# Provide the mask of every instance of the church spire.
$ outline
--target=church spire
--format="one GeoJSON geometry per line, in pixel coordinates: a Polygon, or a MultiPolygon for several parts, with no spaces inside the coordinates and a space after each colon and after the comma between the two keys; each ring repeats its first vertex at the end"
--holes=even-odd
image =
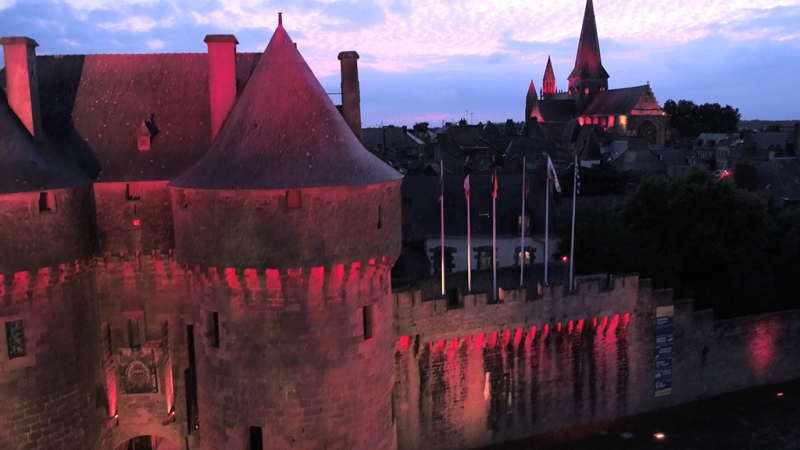
{"type": "Polygon", "coordinates": [[[587,0],[574,68],[569,77],[569,90],[572,95],[580,98],[598,91],[607,89],[609,76],[602,64],[595,16],[593,4],[593,0],[587,0]]]}
{"type": "Polygon", "coordinates": [[[543,79],[543,98],[545,95],[556,94],[556,80],[550,57],[549,55],[543,79]]]}

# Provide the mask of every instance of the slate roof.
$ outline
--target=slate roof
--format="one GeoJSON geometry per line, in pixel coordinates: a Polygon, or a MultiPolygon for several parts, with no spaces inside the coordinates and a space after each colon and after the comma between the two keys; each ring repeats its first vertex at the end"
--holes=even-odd
{"type": "Polygon", "coordinates": [[[667,167],[689,166],[689,158],[695,157],[695,161],[699,161],[694,151],[690,149],[682,148],[673,148],[658,147],[650,149],[650,152],[660,159],[667,167]]]}
{"type": "Polygon", "coordinates": [[[548,60],[546,65],[545,72],[543,78],[543,80],[555,80],[554,70],[552,65],[550,56],[548,54],[548,60]]]}
{"type": "MultiPolygon", "coordinates": [[[[43,127],[60,151],[75,161],[98,182],[147,181],[172,179],[199,159],[210,146],[210,112],[208,88],[208,54],[161,54],[37,56],[37,62],[43,127]],[[160,132],[153,138],[150,151],[138,151],[136,137],[143,121],[152,115],[160,132]]],[[[260,55],[240,52],[237,56],[237,79],[244,85],[260,55]]]]}
{"type": "Polygon", "coordinates": [[[758,174],[757,189],[772,197],[776,197],[784,199],[800,199],[800,160],[797,158],[776,158],[758,166],[758,174]]]}
{"type": "MultiPolygon", "coordinates": [[[[404,178],[401,188],[404,201],[410,200],[413,210],[413,229],[404,229],[404,240],[440,236],[439,176],[408,175],[404,178]]],[[[518,236],[518,218],[521,206],[522,175],[498,173],[497,226],[497,236],[518,236]]],[[[491,183],[491,174],[473,173],[470,178],[471,227],[473,236],[491,236],[492,230],[491,212],[492,208],[491,183]]],[[[445,174],[445,234],[453,236],[466,236],[466,200],[463,187],[464,175],[451,175],[445,174]]],[[[544,201],[545,177],[544,172],[529,171],[529,180],[531,187],[526,203],[533,235],[544,235],[544,222],[545,214],[544,201]]],[[[555,234],[555,214],[551,214],[550,232],[555,234]]],[[[551,198],[551,213],[555,210],[551,198]]]]}
{"type": "Polygon", "coordinates": [[[598,92],[593,95],[580,115],[590,116],[597,115],[626,115],[631,114],[636,109],[638,113],[645,114],[664,114],[662,110],[655,99],[648,85],[608,90],[598,92]]]}
{"type": "Polygon", "coordinates": [[[592,0],[587,0],[574,68],[568,77],[569,79],[581,77],[582,78],[609,78],[608,74],[602,65],[594,10],[592,0]]]}
{"type": "Polygon", "coordinates": [[[666,164],[659,159],[656,155],[647,149],[632,150],[630,141],[623,140],[615,140],[603,148],[603,154],[607,156],[606,161],[610,163],[617,169],[623,171],[646,172],[653,172],[666,171],[666,164]]]}
{"type": "Polygon", "coordinates": [[[372,184],[401,179],[401,175],[367,150],[353,133],[312,72],[283,27],[279,24],[250,79],[210,149],[202,159],[171,182],[172,186],[207,189],[282,189],[372,184]]]}
{"type": "Polygon", "coordinates": [[[68,188],[91,184],[90,177],[62,156],[57,153],[47,141],[46,136],[43,143],[35,144],[32,136],[8,105],[5,94],[0,89],[0,194],[5,194],[68,188]]]}
{"type": "Polygon", "coordinates": [[[415,137],[411,132],[400,127],[388,126],[379,128],[362,128],[362,143],[367,147],[376,149],[381,148],[385,145],[386,148],[418,148],[424,146],[424,142],[415,137]]]}
{"type": "Polygon", "coordinates": [[[788,141],[792,134],[789,132],[758,132],[753,134],[753,144],[759,149],[770,149],[771,146],[773,150],[786,149],[788,141]]]}
{"type": "Polygon", "coordinates": [[[560,94],[554,94],[546,100],[542,100],[538,102],[538,109],[543,122],[567,122],[575,116],[575,102],[571,99],[554,99],[553,97],[560,94]]]}

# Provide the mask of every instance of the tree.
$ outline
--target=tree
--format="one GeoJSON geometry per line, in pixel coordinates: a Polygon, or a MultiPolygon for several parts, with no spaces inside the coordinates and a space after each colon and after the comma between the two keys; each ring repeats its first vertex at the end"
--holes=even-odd
{"type": "Polygon", "coordinates": [[[663,109],[670,117],[671,126],[678,129],[682,137],[695,137],[702,133],[717,132],[737,132],[739,121],[741,117],[739,110],[728,105],[724,107],[717,103],[705,103],[699,106],[688,100],[680,100],[676,102],[670,99],[665,102],[663,109]]]}
{"type": "MultiPolygon", "coordinates": [[[[694,298],[698,309],[713,308],[718,316],[738,315],[775,308],[766,235],[772,225],[764,201],[755,195],[740,189],[727,179],[718,180],[701,170],[695,170],[683,179],[671,182],[664,178],[650,178],[644,181],[619,209],[602,213],[581,212],[576,229],[575,260],[579,273],[637,271],[643,277],[651,278],[656,288],[673,288],[677,298],[694,298]]],[[[568,230],[563,230],[560,251],[566,253],[569,249],[568,230]]],[[[800,262],[800,252],[786,256],[790,260],[800,262]]],[[[798,243],[800,243],[800,215],[798,215],[798,243]]]]}
{"type": "MultiPolygon", "coordinates": [[[[609,164],[602,163],[589,167],[580,167],[579,171],[580,179],[580,195],[585,196],[608,195],[624,195],[627,190],[628,184],[633,181],[629,173],[620,171],[609,164]]],[[[563,185],[564,192],[563,195],[567,196],[571,195],[574,181],[572,165],[570,166],[560,178],[564,180],[563,185]]]]}
{"type": "Polygon", "coordinates": [[[417,133],[424,132],[428,131],[429,127],[429,123],[427,122],[417,122],[413,127],[413,131],[417,133]]]}

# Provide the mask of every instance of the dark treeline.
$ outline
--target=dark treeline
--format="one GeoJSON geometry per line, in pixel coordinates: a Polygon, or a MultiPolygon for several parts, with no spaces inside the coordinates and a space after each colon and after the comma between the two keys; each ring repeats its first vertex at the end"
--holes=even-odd
{"type": "MultiPolygon", "coordinates": [[[[697,309],[714,308],[716,316],[725,317],[799,307],[798,295],[800,285],[800,207],[771,208],[760,196],[738,188],[728,179],[718,180],[701,170],[696,170],[682,180],[672,181],[659,177],[646,180],[618,207],[610,211],[584,211],[577,217],[575,255],[576,271],[582,274],[606,272],[613,273],[638,272],[644,278],[651,278],[655,288],[674,288],[676,298],[694,298],[697,309]]],[[[560,229],[561,241],[558,256],[569,253],[569,228],[560,229]]]]}

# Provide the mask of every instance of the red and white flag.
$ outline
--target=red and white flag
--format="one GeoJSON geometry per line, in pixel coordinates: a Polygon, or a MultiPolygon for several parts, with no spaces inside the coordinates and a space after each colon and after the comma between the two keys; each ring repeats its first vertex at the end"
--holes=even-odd
{"type": "Polygon", "coordinates": [[[464,181],[464,185],[465,197],[466,198],[468,199],[470,196],[470,185],[469,174],[467,174],[464,181]]]}

